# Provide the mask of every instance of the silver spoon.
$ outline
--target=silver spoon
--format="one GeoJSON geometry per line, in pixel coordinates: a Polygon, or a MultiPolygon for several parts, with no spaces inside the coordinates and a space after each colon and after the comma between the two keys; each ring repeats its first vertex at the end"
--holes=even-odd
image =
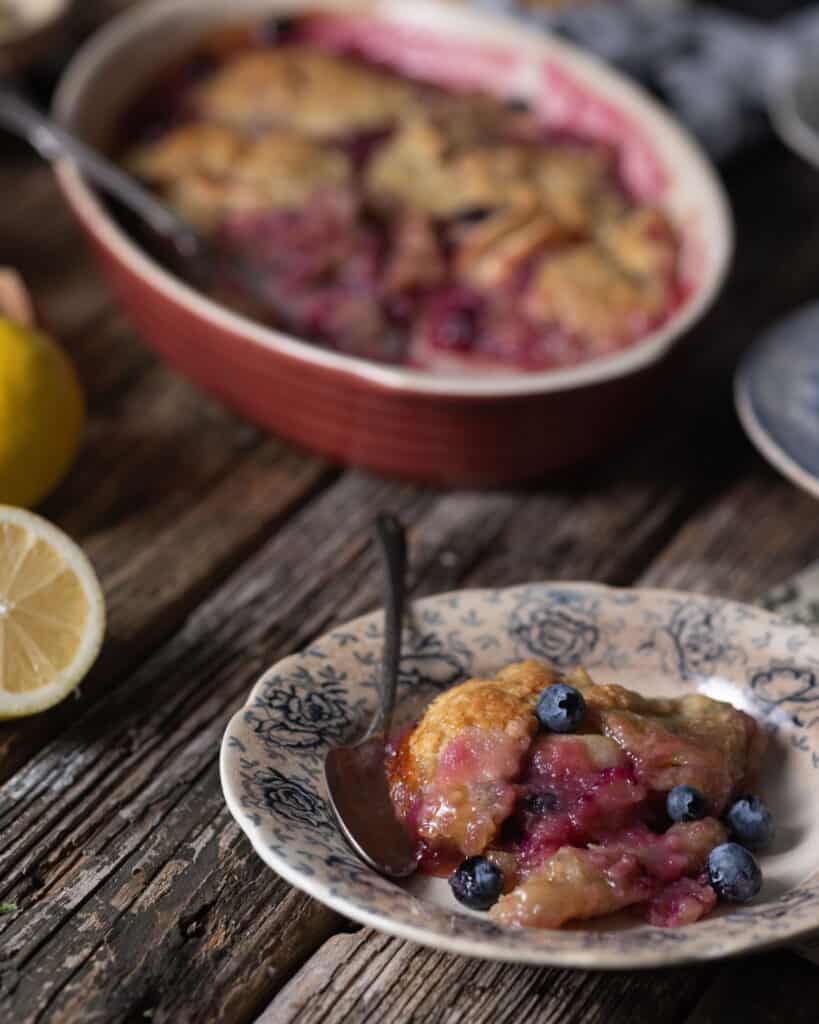
{"type": "Polygon", "coordinates": [[[335,748],[328,752],[325,761],[325,776],[331,805],[341,831],[353,849],[371,868],[388,877],[404,878],[417,868],[417,850],[395,814],[388,789],[385,761],[385,749],[394,710],[399,668],[405,577],[406,547],[404,531],[398,520],[389,515],[380,515],[376,521],[376,533],[382,552],[385,569],[385,636],[380,684],[380,704],[364,737],[355,745],[335,748]]]}
{"type": "Polygon", "coordinates": [[[134,179],[111,161],[40,111],[10,87],[0,84],[0,126],[26,140],[48,162],[61,158],[67,158],[75,162],[85,175],[106,193],[115,198],[155,234],[169,245],[185,276],[200,287],[207,287],[208,282],[229,279],[252,297],[255,302],[270,307],[270,297],[266,292],[264,279],[240,253],[213,244],[134,179]]]}

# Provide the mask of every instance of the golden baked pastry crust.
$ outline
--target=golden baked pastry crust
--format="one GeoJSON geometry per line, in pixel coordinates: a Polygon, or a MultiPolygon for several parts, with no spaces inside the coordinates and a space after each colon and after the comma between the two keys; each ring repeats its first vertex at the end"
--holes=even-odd
{"type": "Polygon", "coordinates": [[[568,232],[589,231],[600,218],[623,210],[624,199],[614,182],[612,157],[605,151],[584,146],[563,144],[539,145],[496,138],[492,123],[501,123],[502,108],[471,97],[447,108],[419,109],[404,119],[398,131],[382,148],[370,166],[367,179],[368,190],[383,201],[405,204],[439,217],[454,217],[473,208],[516,208],[539,209],[568,232]]]}
{"type": "Polygon", "coordinates": [[[505,668],[493,679],[474,679],[445,692],[435,699],[426,711],[421,721],[408,738],[407,753],[409,764],[417,782],[421,783],[434,777],[439,758],[445,747],[468,728],[500,733],[524,741],[522,752],[537,729],[537,721],[534,712],[538,697],[544,688],[558,679],[558,674],[537,661],[527,661],[505,668]]]}
{"type": "Polygon", "coordinates": [[[448,218],[470,209],[531,202],[536,198],[536,190],[525,174],[525,153],[522,147],[511,145],[492,147],[481,144],[465,130],[462,138],[457,123],[437,119],[426,113],[419,112],[405,120],[393,137],[380,149],[369,166],[366,181],[367,189],[377,201],[412,207],[439,218],[448,218]]]}
{"type": "Polygon", "coordinates": [[[270,50],[252,51],[236,56],[197,89],[193,100],[201,117],[250,130],[274,125],[290,126],[313,138],[326,139],[381,128],[394,122],[414,101],[419,89],[411,83],[348,59],[303,46],[285,46],[270,50]]]}
{"type": "Polygon", "coordinates": [[[198,226],[212,226],[229,213],[303,206],[321,189],[347,187],[351,180],[350,159],[340,150],[321,146],[295,133],[282,129],[271,130],[262,135],[248,137],[228,126],[195,121],[171,131],[156,142],[139,147],[129,155],[128,164],[133,173],[159,187],[175,209],[198,226]]]}
{"type": "Polygon", "coordinates": [[[455,250],[455,272],[462,280],[479,289],[490,289],[507,281],[542,249],[572,240],[573,232],[542,206],[536,204],[531,206],[503,206],[476,225],[463,231],[455,250]]]}
{"type": "Polygon", "coordinates": [[[631,217],[643,217],[643,210],[622,217],[623,224],[606,226],[599,239],[571,246],[543,260],[536,269],[525,298],[527,311],[537,321],[558,323],[569,332],[588,339],[594,351],[603,352],[645,330],[667,310],[671,301],[673,280],[671,273],[657,272],[656,267],[666,256],[663,246],[649,247],[623,241],[631,238],[631,217]],[[647,272],[639,272],[635,267],[654,263],[647,272]],[[623,262],[623,252],[630,262],[623,262]]]}

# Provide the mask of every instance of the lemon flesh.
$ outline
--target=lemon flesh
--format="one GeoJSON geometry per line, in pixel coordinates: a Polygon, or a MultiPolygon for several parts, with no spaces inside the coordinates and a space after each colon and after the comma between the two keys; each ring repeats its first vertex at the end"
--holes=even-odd
{"type": "Polygon", "coordinates": [[[64,533],[40,517],[19,508],[0,506],[0,719],[26,716],[53,706],[72,692],[87,672],[99,652],[105,628],[104,600],[95,572],[81,550],[64,533]]]}
{"type": "Polygon", "coordinates": [[[34,505],[47,495],[61,480],[68,470],[79,447],[85,415],[83,393],[74,368],[60,347],[45,334],[0,316],[0,502],[27,507],[34,505]]]}

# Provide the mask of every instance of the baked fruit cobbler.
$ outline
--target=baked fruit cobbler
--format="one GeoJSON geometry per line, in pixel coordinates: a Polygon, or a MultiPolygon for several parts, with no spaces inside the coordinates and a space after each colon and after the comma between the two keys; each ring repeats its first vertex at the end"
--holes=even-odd
{"type": "MultiPolygon", "coordinates": [[[[189,221],[253,264],[265,285],[266,305],[250,312],[314,342],[352,355],[440,372],[498,372],[566,367],[629,346],[665,320],[679,303],[678,238],[664,211],[633,196],[622,177],[617,144],[552,131],[528,104],[473,91],[444,90],[313,38],[313,15],[294,20],[213,35],[139,101],[122,124],[123,163],[189,221]]],[[[238,302],[227,284],[218,297],[238,302]]]]}
{"type": "Polygon", "coordinates": [[[388,754],[390,790],[397,814],[418,842],[421,870],[448,875],[455,897],[474,909],[486,909],[497,924],[551,928],[636,906],[651,924],[674,926],[694,922],[713,909],[718,897],[744,901],[757,893],[762,879],[749,848],[763,849],[773,837],[772,817],[759,799],[742,795],[754,782],[766,740],[753,718],[732,706],[693,692],[678,698],[648,698],[617,685],[598,685],[580,668],[564,676],[533,660],[507,666],[493,679],[473,679],[441,694],[388,754]]]}

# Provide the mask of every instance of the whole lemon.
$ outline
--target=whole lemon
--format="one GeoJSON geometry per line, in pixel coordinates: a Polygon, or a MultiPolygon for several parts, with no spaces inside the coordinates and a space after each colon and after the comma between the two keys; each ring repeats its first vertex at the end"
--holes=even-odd
{"type": "Polygon", "coordinates": [[[74,368],[60,347],[46,335],[0,316],[0,504],[30,507],[46,496],[61,480],[68,470],[79,447],[85,416],[85,405],[82,390],[74,368]]]}

